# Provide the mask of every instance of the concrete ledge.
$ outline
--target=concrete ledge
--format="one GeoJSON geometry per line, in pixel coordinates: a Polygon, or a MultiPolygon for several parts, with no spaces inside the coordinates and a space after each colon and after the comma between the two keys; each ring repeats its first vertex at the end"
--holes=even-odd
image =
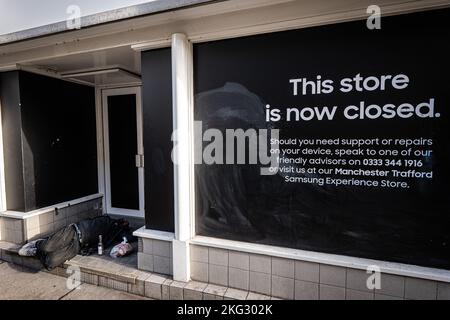
{"type": "Polygon", "coordinates": [[[174,233],[156,230],[147,229],[143,227],[134,232],[133,235],[137,237],[148,239],[151,239],[165,241],[173,241],[175,237],[174,238],[174,233]]]}
{"type": "Polygon", "coordinates": [[[108,268],[102,269],[101,266],[91,266],[83,264],[73,260],[77,258],[77,257],[65,263],[64,266],[65,269],[75,267],[79,267],[80,271],[88,274],[107,278],[121,282],[135,284],[138,277],[139,276],[134,274],[122,271],[114,270],[108,270],[108,268]]]}
{"type": "Polygon", "coordinates": [[[0,241],[0,250],[9,251],[9,252],[18,253],[18,252],[21,247],[21,245],[4,241],[0,241]]]}
{"type": "Polygon", "coordinates": [[[27,212],[12,211],[8,211],[0,212],[0,217],[12,218],[17,219],[25,219],[49,212],[56,209],[60,209],[68,207],[79,204],[85,202],[103,197],[103,194],[99,193],[83,197],[60,203],[42,208],[27,212]]]}

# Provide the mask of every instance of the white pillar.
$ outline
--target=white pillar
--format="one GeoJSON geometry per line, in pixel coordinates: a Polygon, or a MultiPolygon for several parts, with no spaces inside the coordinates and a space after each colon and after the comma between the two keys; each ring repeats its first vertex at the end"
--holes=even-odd
{"type": "Polygon", "coordinates": [[[177,134],[176,151],[174,155],[174,168],[175,234],[175,238],[173,242],[173,280],[186,282],[190,280],[189,240],[193,234],[194,199],[193,182],[193,136],[192,132],[193,122],[193,68],[192,45],[184,34],[177,33],[172,35],[172,67],[173,113],[173,124],[177,134]]]}
{"type": "MultiPolygon", "coordinates": [[[[2,109],[1,105],[1,101],[0,104],[0,211],[5,211],[7,210],[6,197],[6,184],[5,179],[4,162],[4,158],[3,137],[2,122],[1,115],[2,109]]],[[[0,232],[0,241],[1,239],[1,230],[0,232]]],[[[0,228],[1,226],[1,221],[0,223],[0,228]]]]}

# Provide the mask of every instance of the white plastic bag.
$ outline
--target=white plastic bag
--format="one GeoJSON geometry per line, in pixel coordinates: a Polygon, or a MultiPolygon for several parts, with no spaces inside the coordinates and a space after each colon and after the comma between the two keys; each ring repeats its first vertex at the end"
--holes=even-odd
{"type": "Polygon", "coordinates": [[[124,237],[122,243],[119,244],[113,247],[110,253],[110,255],[112,258],[116,258],[125,256],[133,252],[133,247],[128,242],[126,238],[127,237],[124,237]]]}

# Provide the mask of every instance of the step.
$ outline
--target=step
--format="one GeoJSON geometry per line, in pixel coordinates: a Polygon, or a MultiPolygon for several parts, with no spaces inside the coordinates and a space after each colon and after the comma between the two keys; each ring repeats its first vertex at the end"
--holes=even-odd
{"type": "Polygon", "coordinates": [[[18,252],[21,247],[21,245],[4,241],[0,241],[0,259],[6,262],[12,263],[14,264],[23,266],[33,270],[38,270],[42,269],[42,265],[38,258],[32,257],[22,257],[18,255],[18,252]]]}
{"type": "MultiPolygon", "coordinates": [[[[193,281],[187,283],[175,281],[169,276],[139,270],[136,268],[119,264],[112,261],[109,262],[96,255],[88,256],[81,256],[79,255],[68,261],[62,266],[48,272],[52,274],[67,278],[75,271],[80,271],[80,282],[122,291],[133,294],[161,300],[279,300],[276,298],[252,292],[235,289],[217,285],[193,281]]],[[[39,259],[32,257],[22,257],[18,255],[19,245],[2,241],[0,241],[0,259],[7,262],[23,266],[35,270],[43,269],[39,259]]]]}

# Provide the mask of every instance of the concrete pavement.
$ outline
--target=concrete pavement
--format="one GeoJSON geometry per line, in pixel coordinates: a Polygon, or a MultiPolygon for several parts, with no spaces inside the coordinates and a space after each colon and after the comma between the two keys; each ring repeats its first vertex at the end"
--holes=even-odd
{"type": "Polygon", "coordinates": [[[30,270],[17,265],[0,261],[0,300],[12,300],[16,299],[25,300],[111,300],[143,300],[145,298],[127,293],[110,289],[87,284],[82,284],[78,287],[70,290],[67,286],[67,279],[46,272],[38,271],[40,272],[30,270]]]}

